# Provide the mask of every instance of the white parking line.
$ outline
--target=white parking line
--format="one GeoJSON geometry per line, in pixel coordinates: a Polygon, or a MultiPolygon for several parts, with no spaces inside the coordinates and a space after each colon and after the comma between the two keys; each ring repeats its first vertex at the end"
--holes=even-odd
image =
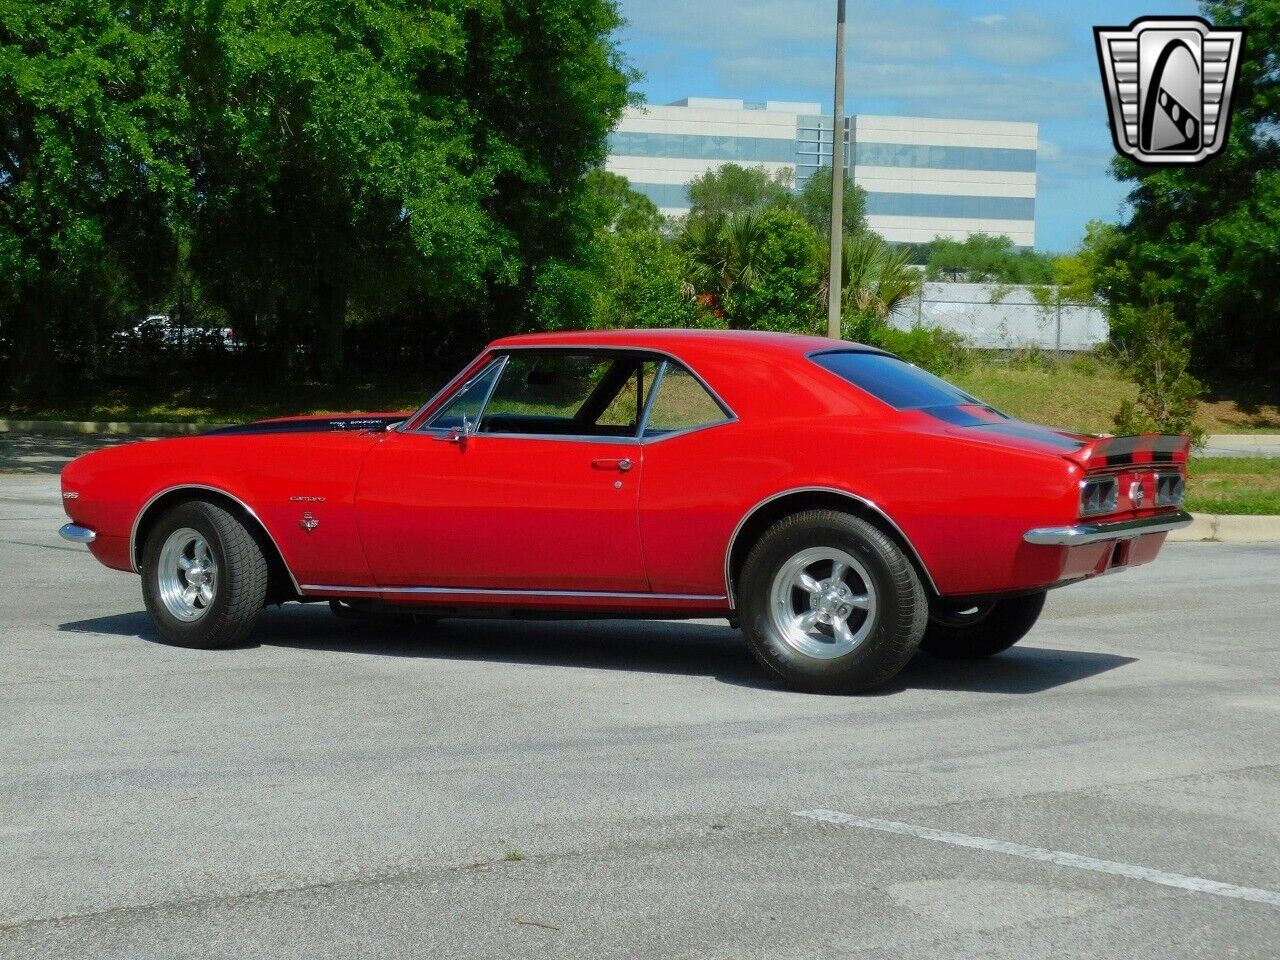
{"type": "Polygon", "coordinates": [[[874,818],[866,818],[829,810],[817,809],[804,811],[794,811],[793,815],[844,826],[853,826],[936,841],[958,846],[990,851],[1016,857],[1046,862],[1061,866],[1117,875],[1190,891],[1255,902],[1280,908],[1280,892],[1264,889],[1245,887],[1197,877],[1165,872],[1144,867],[1099,859],[1063,852],[874,818]]]}

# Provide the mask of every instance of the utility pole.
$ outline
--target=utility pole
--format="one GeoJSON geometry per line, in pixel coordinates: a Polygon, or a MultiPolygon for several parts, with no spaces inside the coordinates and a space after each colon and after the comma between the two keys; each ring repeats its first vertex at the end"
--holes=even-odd
{"type": "Polygon", "coordinates": [[[828,336],[837,339],[841,337],[844,166],[844,55],[846,0],[837,0],[837,14],[833,122],[832,182],[828,315],[828,336]]]}

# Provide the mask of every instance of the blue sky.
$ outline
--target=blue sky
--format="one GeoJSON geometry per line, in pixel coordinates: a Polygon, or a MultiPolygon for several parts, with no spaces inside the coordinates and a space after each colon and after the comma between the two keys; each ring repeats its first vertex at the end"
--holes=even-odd
{"type": "MultiPolygon", "coordinates": [[[[1052,251],[1071,249],[1079,242],[1088,219],[1119,220],[1126,190],[1109,176],[1108,165],[1113,154],[1092,35],[1093,25],[1127,24],[1139,15],[1196,13],[1196,4],[1187,0],[1160,0],[1159,7],[1120,0],[1006,3],[993,0],[848,0],[846,112],[1036,121],[1042,142],[1038,159],[1037,248],[1052,251]]],[[[836,0],[618,0],[628,22],[620,37],[628,61],[645,75],[637,88],[648,102],[665,103],[687,96],[820,101],[829,112],[836,0]]]]}

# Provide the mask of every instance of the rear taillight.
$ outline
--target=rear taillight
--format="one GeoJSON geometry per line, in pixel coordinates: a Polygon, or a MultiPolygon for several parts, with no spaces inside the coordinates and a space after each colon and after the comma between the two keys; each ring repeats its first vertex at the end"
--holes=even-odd
{"type": "Polygon", "coordinates": [[[1085,480],[1081,482],[1080,506],[1080,516],[1088,516],[1112,513],[1117,511],[1119,487],[1117,479],[1109,477],[1085,480]]]}
{"type": "Polygon", "coordinates": [[[1181,473],[1156,473],[1156,496],[1155,503],[1156,507],[1173,506],[1181,506],[1185,493],[1185,481],[1181,473]]]}

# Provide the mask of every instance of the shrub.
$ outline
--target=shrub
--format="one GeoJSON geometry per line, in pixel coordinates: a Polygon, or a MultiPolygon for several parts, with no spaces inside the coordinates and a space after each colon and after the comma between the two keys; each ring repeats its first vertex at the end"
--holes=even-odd
{"type": "Polygon", "coordinates": [[[872,345],[885,349],[918,366],[942,377],[965,368],[969,362],[963,339],[959,334],[939,327],[921,327],[906,331],[886,326],[881,328],[872,345]]]}
{"type": "Polygon", "coordinates": [[[1190,434],[1197,447],[1203,444],[1203,430],[1195,426],[1194,421],[1203,385],[1188,372],[1191,356],[1189,331],[1175,318],[1170,304],[1158,302],[1142,308],[1123,308],[1125,339],[1119,348],[1119,355],[1128,375],[1138,386],[1137,402],[1125,400],[1114,418],[1117,432],[1128,434],[1150,432],[1190,434]]]}

